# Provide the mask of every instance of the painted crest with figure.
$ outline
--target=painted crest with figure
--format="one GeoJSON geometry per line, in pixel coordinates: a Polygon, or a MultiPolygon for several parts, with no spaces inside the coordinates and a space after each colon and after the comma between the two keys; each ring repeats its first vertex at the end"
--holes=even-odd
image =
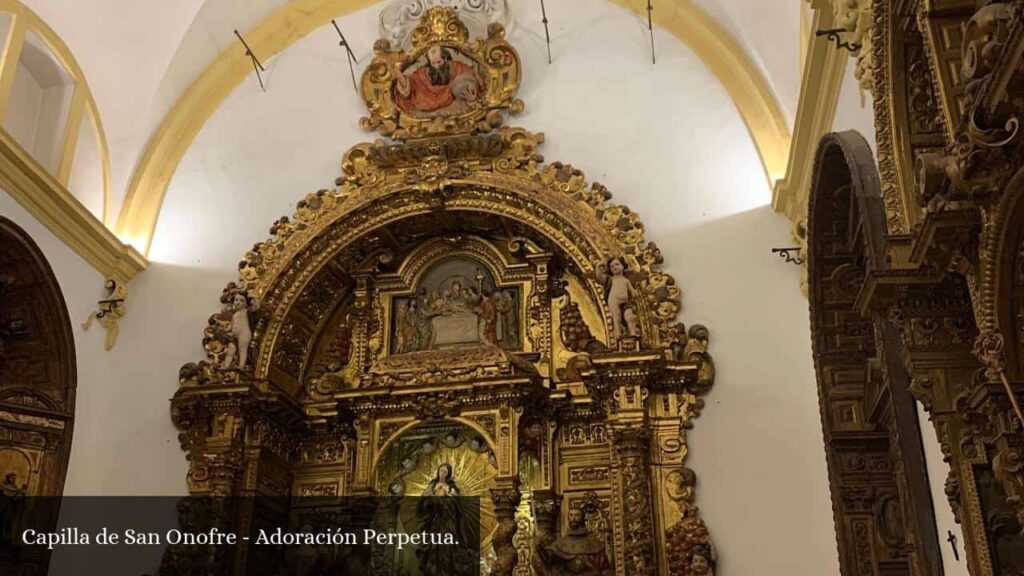
{"type": "Polygon", "coordinates": [[[410,35],[412,47],[408,50],[393,46],[389,40],[381,39],[375,43],[373,60],[362,75],[361,93],[371,115],[361,119],[361,127],[398,140],[419,138],[437,135],[471,134],[489,131],[503,124],[503,112],[515,114],[522,111],[524,103],[516,97],[521,79],[520,59],[516,51],[504,38],[504,27],[498,23],[489,24],[485,38],[471,41],[468,29],[452,8],[434,7],[427,11],[410,35]]]}

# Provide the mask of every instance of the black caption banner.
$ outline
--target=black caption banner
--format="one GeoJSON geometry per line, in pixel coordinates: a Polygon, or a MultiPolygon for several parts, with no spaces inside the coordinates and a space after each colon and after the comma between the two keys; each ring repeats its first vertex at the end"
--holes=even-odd
{"type": "Polygon", "coordinates": [[[278,576],[422,576],[476,576],[480,574],[481,522],[478,497],[418,497],[346,498],[83,497],[43,498],[0,494],[0,574],[13,576],[142,575],[179,576],[231,574],[278,576]]]}

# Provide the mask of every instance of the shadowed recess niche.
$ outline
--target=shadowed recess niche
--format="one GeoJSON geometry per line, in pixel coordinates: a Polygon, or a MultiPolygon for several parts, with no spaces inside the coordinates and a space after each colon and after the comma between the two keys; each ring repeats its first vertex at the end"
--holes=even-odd
{"type": "MultiPolygon", "coordinates": [[[[696,474],[685,466],[687,434],[715,377],[706,327],[677,322],[682,291],[661,268],[663,257],[634,212],[610,202],[611,193],[566,163],[545,163],[539,152],[543,135],[503,125],[525,105],[516,96],[521,76],[520,59],[497,23],[473,38],[452,8],[432,8],[419,20],[406,50],[379,39],[361,85],[368,112],[361,125],[388,138],[353,146],[344,154],[337,188],[309,194],[246,255],[204,332],[205,359],[183,366],[171,413],[189,461],[189,489],[195,495],[345,496],[422,493],[438,477],[431,491],[450,494],[448,480],[482,499],[482,557],[490,574],[543,574],[580,560],[596,573],[713,575],[716,551],[695,504],[696,474]]],[[[269,573],[297,559],[236,551],[200,556],[171,549],[164,564],[210,572],[269,573]]],[[[209,520],[244,535],[259,525],[287,524],[300,510],[224,510],[209,520]]],[[[395,574],[399,567],[375,556],[374,573],[395,574]]],[[[324,552],[327,564],[352,561],[324,552]]]]}

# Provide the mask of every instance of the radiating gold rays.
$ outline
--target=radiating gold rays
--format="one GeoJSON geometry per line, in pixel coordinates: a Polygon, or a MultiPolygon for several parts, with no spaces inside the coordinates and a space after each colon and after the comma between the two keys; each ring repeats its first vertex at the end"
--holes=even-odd
{"type": "MultiPolygon", "coordinates": [[[[418,446],[413,456],[416,466],[403,474],[398,470],[380,470],[378,476],[378,488],[383,494],[391,483],[400,477],[404,485],[404,495],[415,497],[427,495],[430,482],[435,478],[441,465],[448,464],[452,466],[452,476],[461,496],[479,497],[482,547],[488,546],[497,524],[494,504],[489,491],[494,487],[497,470],[492,461],[493,455],[489,449],[475,450],[467,439],[476,436],[472,430],[460,425],[439,427],[435,430],[423,430],[436,427],[427,425],[410,430],[388,448],[403,453],[409,444],[418,446]],[[456,442],[445,442],[445,435],[456,438],[456,442]]],[[[415,507],[411,506],[401,512],[403,523],[412,522],[415,507]]],[[[392,462],[401,467],[397,458],[382,458],[381,462],[392,462]]],[[[403,455],[402,460],[409,460],[403,455]]],[[[487,444],[476,444],[483,447],[487,444]]]]}

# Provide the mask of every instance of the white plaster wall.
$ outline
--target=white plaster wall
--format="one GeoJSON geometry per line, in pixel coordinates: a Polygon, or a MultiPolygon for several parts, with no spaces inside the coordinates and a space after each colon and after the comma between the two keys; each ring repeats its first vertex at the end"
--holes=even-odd
{"type": "Polygon", "coordinates": [[[945,483],[950,469],[948,464],[943,461],[943,457],[934,426],[929,420],[927,412],[922,405],[918,402],[918,417],[921,429],[929,482],[931,489],[938,533],[945,572],[945,576],[969,576],[964,545],[965,542],[960,524],[956,523],[945,490],[945,483]],[[956,545],[960,559],[955,557],[951,543],[947,541],[949,532],[954,534],[957,540],[956,545]]]}
{"type": "Polygon", "coordinates": [[[147,394],[145,404],[131,405],[122,393],[125,388],[134,386],[147,390],[146,384],[123,381],[117,355],[103,352],[104,331],[94,325],[90,331],[83,331],[81,324],[103,294],[103,277],[26,211],[5,191],[0,190],[0,214],[14,222],[29,234],[44,253],[60,285],[67,307],[74,335],[77,376],[76,418],[65,495],[119,494],[131,479],[134,465],[140,456],[152,451],[152,444],[133,443],[140,429],[151,426],[137,419],[137,414],[151,408],[152,397],[147,394]]]}
{"type": "Polygon", "coordinates": [[[69,111],[73,88],[52,57],[48,49],[35,47],[39,40],[33,40],[33,35],[29,33],[22,57],[18,64],[12,89],[11,99],[3,121],[3,128],[48,171],[55,172],[59,164],[65,124],[69,111]]]}
{"type": "MultiPolygon", "coordinates": [[[[789,125],[793,125],[798,105],[801,80],[800,57],[801,44],[800,35],[800,11],[806,0],[691,0],[716,19],[720,25],[738,41],[765,76],[772,88],[789,125]]],[[[661,10],[666,8],[659,2],[653,2],[654,10],[661,10]]]]}
{"type": "Polygon", "coordinates": [[[32,152],[37,161],[53,174],[59,168],[64,137],[73,91],[73,85],[46,87],[42,92],[41,112],[38,121],[36,141],[32,152]]]}
{"type": "MultiPolygon", "coordinates": [[[[789,224],[769,209],[770,191],[750,136],[725,92],[689,51],[668,34],[657,31],[659,63],[651,66],[644,23],[633,14],[599,0],[563,0],[549,4],[555,62],[548,67],[539,13],[525,15],[510,36],[526,62],[522,96],[528,111],[511,123],[546,133],[545,158],[570,162],[613,190],[617,199],[639,212],[685,292],[683,320],[710,326],[720,378],[693,433],[690,465],[699,473],[699,505],[720,546],[722,574],[836,574],[838,569],[807,325],[807,305],[798,288],[799,269],[770,254],[769,247],[790,245],[789,224]]],[[[358,131],[357,121],[364,109],[351,88],[347,66],[332,28],[320,29],[270,62],[265,95],[250,77],[205,126],[172,180],[151,252],[153,266],[133,286],[132,312],[123,326],[125,339],[117,351],[126,358],[147,358],[126,368],[139,386],[134,402],[158,405],[166,428],[166,399],[174,389],[179,365],[200,358],[200,333],[225,283],[235,278],[237,261],[302,195],[331,185],[338,172],[340,156],[349,146],[375,137],[358,131]]],[[[184,459],[174,447],[154,446],[161,436],[153,431],[134,450],[149,466],[137,466],[132,484],[160,492],[181,489],[184,459]],[[178,459],[180,471],[173,472],[160,458],[178,459]]],[[[339,20],[364,65],[376,30],[376,8],[339,20]]]]}
{"type": "Polygon", "coordinates": [[[40,96],[42,89],[31,73],[23,63],[19,62],[12,87],[9,103],[3,119],[3,128],[24,148],[29,151],[34,150],[38,121],[42,104],[40,96]]]}
{"type": "Polygon", "coordinates": [[[203,0],[145,1],[108,0],[21,0],[41,17],[63,39],[85,73],[100,112],[101,122],[105,129],[111,158],[114,209],[119,207],[136,162],[150,135],[147,121],[155,93],[181,38],[203,0]]]}
{"type": "Polygon", "coordinates": [[[845,73],[838,98],[836,112],[833,123],[833,131],[855,130],[861,133],[867,140],[873,152],[876,153],[875,131],[873,105],[871,93],[862,94],[858,82],[854,76],[855,62],[851,61],[847,64],[845,73]]]}
{"type": "Polygon", "coordinates": [[[68,190],[98,219],[102,221],[104,217],[104,181],[103,166],[95,128],[91,114],[87,113],[83,116],[72,164],[68,186],[68,190]]]}
{"type": "MultiPolygon", "coordinates": [[[[154,130],[172,104],[218,53],[236,42],[232,30],[248,30],[266,16],[285,5],[288,0],[178,0],[171,2],[127,2],[123,0],[22,0],[61,36],[77,59],[89,81],[106,130],[111,159],[113,211],[119,210],[136,164],[154,130]]],[[[746,51],[774,89],[786,117],[793,122],[799,91],[799,2],[795,0],[691,0],[709,13],[746,51]]],[[[536,11],[537,0],[507,0],[518,19],[520,10],[536,11]]],[[[671,2],[653,2],[655,11],[675,9],[671,2]]],[[[631,40],[644,42],[642,26],[631,40]]],[[[567,14],[576,21],[585,20],[587,15],[567,14]]],[[[529,22],[530,27],[539,24],[539,16],[529,22]]],[[[548,9],[564,3],[555,0],[548,9]]]]}

